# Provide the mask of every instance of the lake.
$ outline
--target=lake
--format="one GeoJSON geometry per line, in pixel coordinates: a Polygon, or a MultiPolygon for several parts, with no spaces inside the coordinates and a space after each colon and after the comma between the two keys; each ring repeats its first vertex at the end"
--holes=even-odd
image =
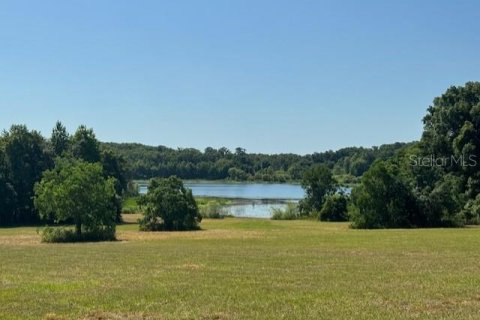
{"type": "MultiPolygon", "coordinates": [[[[304,192],[300,185],[294,184],[285,184],[249,183],[220,183],[198,182],[185,182],[185,187],[190,188],[194,196],[217,197],[235,199],[254,199],[259,200],[264,199],[273,200],[298,200],[303,198],[304,192]]],[[[139,190],[140,194],[145,194],[148,189],[146,185],[140,185],[139,190]]]]}
{"type": "MultiPolygon", "coordinates": [[[[304,192],[300,185],[294,184],[260,183],[231,183],[209,182],[186,182],[185,186],[191,189],[194,196],[217,197],[235,199],[242,199],[242,201],[236,201],[236,204],[223,208],[223,212],[239,217],[270,218],[272,209],[277,208],[285,208],[286,202],[291,201],[296,202],[304,197],[304,192]]],[[[141,185],[139,190],[141,194],[145,194],[148,189],[146,185],[141,185]]]]}

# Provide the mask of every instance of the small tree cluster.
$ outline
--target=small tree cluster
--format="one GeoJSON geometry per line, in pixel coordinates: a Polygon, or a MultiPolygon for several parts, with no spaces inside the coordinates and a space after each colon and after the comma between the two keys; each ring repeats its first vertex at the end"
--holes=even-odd
{"type": "Polygon", "coordinates": [[[56,223],[73,223],[75,227],[75,236],[68,234],[63,235],[73,241],[94,240],[113,240],[115,236],[115,223],[116,211],[111,199],[115,196],[115,182],[113,178],[105,179],[102,174],[103,169],[101,165],[89,163],[79,160],[64,160],[58,162],[55,168],[44,173],[43,178],[35,187],[35,204],[43,218],[53,218],[56,223]]]}
{"type": "Polygon", "coordinates": [[[175,177],[163,178],[151,179],[147,194],[141,198],[140,204],[144,206],[145,210],[144,216],[140,221],[140,229],[144,231],[174,231],[197,230],[202,219],[198,209],[197,205],[190,189],[185,188],[182,181],[175,177]]]}

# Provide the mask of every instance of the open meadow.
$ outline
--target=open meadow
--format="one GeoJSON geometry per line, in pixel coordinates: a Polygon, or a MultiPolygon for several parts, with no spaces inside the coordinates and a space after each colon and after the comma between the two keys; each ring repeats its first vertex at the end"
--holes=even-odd
{"type": "MultiPolygon", "coordinates": [[[[480,228],[389,230],[351,230],[346,223],[323,223],[312,221],[281,221],[228,218],[221,220],[203,220],[202,231],[142,233],[134,222],[117,227],[118,242],[58,244],[42,244],[35,227],[0,229],[0,319],[476,319],[480,308],[480,228]]],[[[126,220],[134,221],[135,215],[129,215],[126,220]]]]}

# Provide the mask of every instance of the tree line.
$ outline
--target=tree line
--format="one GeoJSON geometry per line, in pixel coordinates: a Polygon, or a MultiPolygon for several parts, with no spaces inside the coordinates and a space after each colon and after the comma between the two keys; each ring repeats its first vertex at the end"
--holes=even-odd
{"type": "Polygon", "coordinates": [[[406,145],[405,143],[386,144],[379,147],[366,148],[360,147],[351,147],[338,150],[306,155],[286,154],[270,154],[247,153],[244,148],[237,148],[233,151],[224,147],[217,149],[209,147],[202,151],[192,148],[174,149],[163,146],[154,147],[135,143],[102,143],[104,147],[112,150],[125,159],[127,175],[131,179],[144,180],[156,177],[168,177],[174,175],[182,179],[222,180],[280,182],[293,181],[300,181],[306,169],[316,164],[326,164],[337,176],[342,175],[347,182],[355,182],[371,165],[376,160],[390,158],[406,145]]]}
{"type": "MultiPolygon", "coordinates": [[[[322,221],[350,220],[355,228],[434,227],[449,227],[480,223],[480,82],[467,82],[465,86],[451,87],[443,94],[435,99],[423,119],[424,130],[420,141],[408,144],[394,144],[371,149],[351,148],[304,156],[249,154],[239,147],[233,154],[224,148],[219,149],[207,148],[204,153],[194,149],[175,149],[147,147],[135,144],[101,144],[96,138],[93,130],[81,125],[73,135],[58,121],[49,138],[45,138],[38,132],[16,124],[0,135],[0,225],[37,223],[39,220],[72,223],[76,226],[76,239],[81,239],[83,230],[100,239],[114,235],[115,219],[120,220],[121,199],[129,190],[128,178],[135,177],[135,170],[152,161],[157,169],[148,173],[185,178],[207,178],[212,176],[188,176],[178,166],[191,166],[193,171],[201,164],[215,166],[219,163],[228,163],[227,179],[252,179],[263,170],[290,172],[299,168],[297,177],[301,177],[306,196],[292,212],[278,213],[279,217],[318,216],[322,221]],[[359,183],[348,196],[338,192],[340,184],[334,172],[347,172],[360,158],[368,163],[359,183]],[[155,171],[162,166],[172,166],[172,173],[155,171]],[[137,152],[144,156],[135,158],[137,152]]],[[[145,230],[181,230],[195,228],[201,220],[194,198],[177,177],[151,180],[149,195],[143,198],[147,211],[141,225],[145,230]]],[[[74,236],[70,231],[61,235],[62,239],[74,236]]],[[[49,233],[54,239],[57,235],[54,230],[49,233]]]]}
{"type": "Polygon", "coordinates": [[[24,125],[13,125],[0,135],[0,225],[36,224],[41,221],[52,222],[53,218],[47,215],[41,216],[34,205],[35,185],[40,182],[43,174],[48,170],[53,170],[62,159],[68,159],[100,164],[104,178],[114,178],[115,197],[114,201],[118,221],[121,216],[121,199],[127,192],[135,192],[133,183],[128,183],[135,179],[146,179],[176,176],[182,179],[228,179],[242,181],[253,180],[282,182],[301,179],[307,168],[319,163],[324,163],[336,173],[354,177],[361,174],[377,159],[388,159],[406,144],[399,143],[370,148],[346,148],[336,151],[330,151],[303,156],[292,154],[249,154],[241,147],[232,152],[226,148],[207,148],[202,152],[195,149],[173,149],[162,146],[154,147],[137,144],[102,143],[98,141],[93,130],[81,124],[72,135],[61,122],[57,122],[49,137],[45,137],[35,130],[30,130],[24,125]]]}
{"type": "Polygon", "coordinates": [[[347,215],[344,196],[337,194],[336,181],[328,167],[320,166],[314,169],[309,169],[304,177],[303,184],[308,196],[300,202],[299,212],[309,216],[323,211],[325,220],[333,216],[340,217],[336,220],[350,220],[354,228],[399,228],[422,227],[454,227],[480,223],[480,82],[469,82],[462,86],[452,86],[443,94],[435,99],[423,119],[424,130],[420,141],[404,146],[392,157],[382,160],[376,160],[361,178],[361,183],[354,188],[348,198],[350,205],[347,215]],[[329,210],[342,214],[332,214],[329,210]]]}
{"type": "Polygon", "coordinates": [[[44,173],[55,168],[57,164],[65,160],[86,162],[98,165],[104,178],[113,178],[112,182],[115,193],[110,199],[119,220],[121,209],[121,199],[128,187],[124,161],[112,151],[101,147],[100,143],[96,138],[93,130],[81,125],[74,134],[70,135],[61,123],[57,122],[49,138],[44,138],[38,131],[30,130],[24,125],[13,125],[8,131],[4,131],[0,137],[0,225],[9,225],[32,224],[37,223],[41,220],[46,221],[53,221],[49,216],[41,217],[34,204],[35,186],[41,179],[44,173]]]}

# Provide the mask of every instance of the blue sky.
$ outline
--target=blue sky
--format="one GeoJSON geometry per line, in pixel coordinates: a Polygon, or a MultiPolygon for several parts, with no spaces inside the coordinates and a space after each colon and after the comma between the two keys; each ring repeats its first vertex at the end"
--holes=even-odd
{"type": "Polygon", "coordinates": [[[280,152],[309,153],[350,146],[368,146],[419,139],[422,129],[421,119],[432,100],[452,85],[463,85],[466,81],[480,80],[480,1],[474,1],[228,1],[122,1],[118,0],[0,1],[0,128],[7,128],[13,123],[23,123],[48,135],[56,120],[61,120],[72,132],[81,123],[93,128],[102,141],[133,142],[174,147],[244,147],[250,152],[276,153],[280,152]]]}

